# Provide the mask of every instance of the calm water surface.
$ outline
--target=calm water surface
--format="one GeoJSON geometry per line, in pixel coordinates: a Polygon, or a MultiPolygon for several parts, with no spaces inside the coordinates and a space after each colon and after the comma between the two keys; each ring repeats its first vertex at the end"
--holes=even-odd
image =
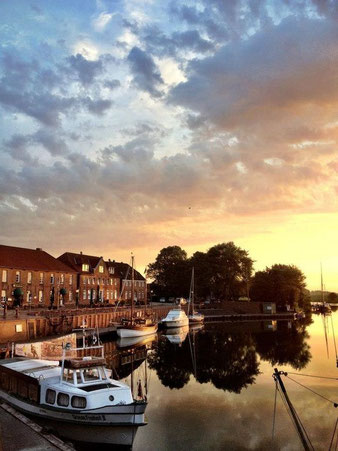
{"type": "MultiPolygon", "coordinates": [[[[274,367],[289,372],[290,377],[333,401],[338,402],[337,380],[313,378],[298,375],[305,374],[338,377],[331,320],[328,316],[327,343],[325,338],[323,316],[313,315],[313,323],[307,326],[295,322],[261,323],[256,322],[206,325],[201,331],[190,331],[185,337],[160,335],[148,353],[146,371],[144,361],[134,372],[134,379],[148,379],[148,398],[147,417],[150,424],[138,430],[133,449],[138,450],[268,450],[272,449],[295,450],[303,449],[296,431],[280,397],[277,396],[275,433],[272,441],[272,433],[275,387],[272,375],[274,367]]],[[[303,423],[316,450],[328,450],[337,417],[338,411],[332,404],[308,391],[288,378],[283,377],[290,397],[303,423]]],[[[331,318],[336,324],[336,336],[338,335],[337,312],[331,318]]],[[[124,380],[130,383],[130,376],[124,380]]]]}
{"type": "MultiPolygon", "coordinates": [[[[338,312],[328,317],[313,315],[311,324],[291,321],[248,322],[208,324],[200,329],[180,329],[148,337],[134,344],[129,341],[105,341],[105,354],[109,365],[113,370],[113,376],[133,385],[135,397],[138,390],[138,380],[147,392],[148,402],[146,413],[148,425],[138,429],[134,444],[133,451],[158,450],[294,450],[304,449],[279,395],[277,397],[274,438],[271,437],[274,414],[275,384],[272,375],[274,368],[288,372],[288,377],[283,377],[290,398],[307,431],[315,450],[328,450],[337,417],[338,411],[330,402],[315,395],[295,382],[291,378],[334,402],[338,401],[337,380],[307,377],[303,374],[338,378],[332,325],[336,326],[336,340],[338,345],[338,312]]],[[[114,446],[104,448],[113,450],[114,446]]]]}

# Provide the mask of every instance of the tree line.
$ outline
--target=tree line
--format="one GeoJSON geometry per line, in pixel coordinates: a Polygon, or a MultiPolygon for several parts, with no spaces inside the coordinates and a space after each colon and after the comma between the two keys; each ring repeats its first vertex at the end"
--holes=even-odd
{"type": "Polygon", "coordinates": [[[200,301],[206,300],[225,301],[234,301],[242,298],[249,298],[254,301],[262,301],[273,302],[281,306],[289,305],[293,308],[299,307],[305,309],[309,309],[309,293],[306,289],[305,277],[301,270],[293,265],[274,264],[263,271],[258,271],[253,275],[254,260],[250,257],[248,251],[236,246],[232,241],[215,245],[205,252],[196,251],[189,259],[185,250],[178,246],[169,246],[162,249],[157,256],[154,262],[149,264],[146,269],[146,276],[152,279],[151,290],[155,297],[188,297],[192,271],[194,267],[195,279],[195,300],[200,301]]]}

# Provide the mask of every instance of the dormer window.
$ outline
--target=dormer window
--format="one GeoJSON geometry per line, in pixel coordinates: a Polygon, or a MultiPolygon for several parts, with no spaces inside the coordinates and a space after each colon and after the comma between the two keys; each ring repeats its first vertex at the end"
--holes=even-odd
{"type": "Polygon", "coordinates": [[[82,264],[82,271],[87,272],[89,271],[89,264],[82,264]]]}
{"type": "Polygon", "coordinates": [[[102,273],[104,272],[104,268],[101,264],[99,267],[99,272],[102,273]]]}
{"type": "Polygon", "coordinates": [[[114,267],[109,267],[109,272],[110,274],[114,274],[114,267]]]}

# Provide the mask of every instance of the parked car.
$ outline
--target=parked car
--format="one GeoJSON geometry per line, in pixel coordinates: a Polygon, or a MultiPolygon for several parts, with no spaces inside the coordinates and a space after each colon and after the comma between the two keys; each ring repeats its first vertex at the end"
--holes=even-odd
{"type": "Polygon", "coordinates": [[[165,303],[166,301],[167,300],[163,297],[161,297],[159,301],[161,303],[165,303]]]}

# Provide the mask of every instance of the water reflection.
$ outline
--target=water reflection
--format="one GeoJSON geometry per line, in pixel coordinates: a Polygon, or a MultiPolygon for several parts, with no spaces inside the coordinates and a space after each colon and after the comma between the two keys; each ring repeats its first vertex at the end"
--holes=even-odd
{"type": "Polygon", "coordinates": [[[178,389],[184,387],[193,375],[200,384],[211,382],[216,388],[229,392],[240,393],[242,389],[254,383],[259,372],[258,354],[261,359],[269,361],[273,365],[288,364],[297,369],[304,368],[311,358],[309,347],[305,340],[309,337],[304,326],[293,322],[263,323],[220,324],[207,326],[207,328],[198,332],[190,330],[188,340],[184,339],[188,332],[183,330],[181,336],[173,334],[159,340],[149,358],[149,367],[154,370],[163,385],[172,389],[178,389]]]}

